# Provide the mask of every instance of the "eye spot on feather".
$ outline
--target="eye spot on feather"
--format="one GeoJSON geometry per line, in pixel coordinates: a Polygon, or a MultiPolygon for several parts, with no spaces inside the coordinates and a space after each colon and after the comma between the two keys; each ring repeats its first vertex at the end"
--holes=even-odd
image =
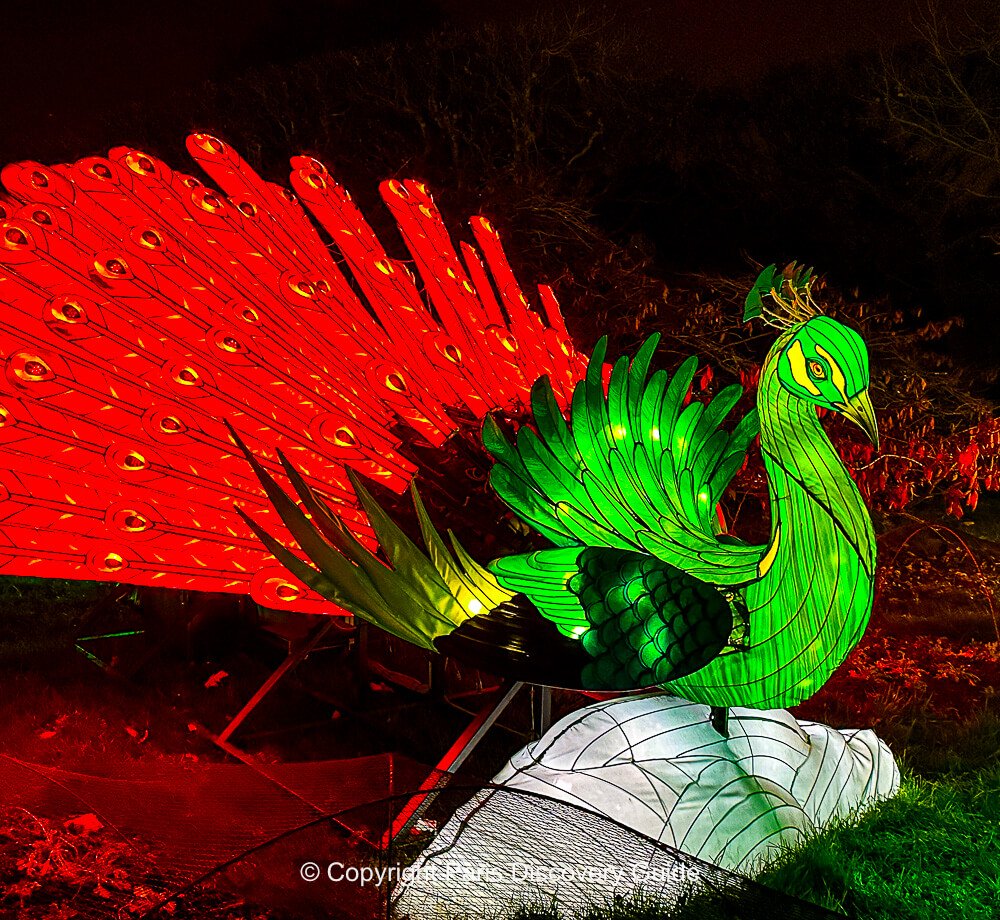
{"type": "Polygon", "coordinates": [[[119,464],[120,468],[127,471],[140,470],[144,470],[148,465],[146,458],[142,455],[135,451],[128,451],[122,458],[119,464]]]}
{"type": "Polygon", "coordinates": [[[159,249],[163,248],[163,240],[161,235],[151,228],[147,228],[139,234],[140,245],[149,249],[159,249]]]}
{"type": "Polygon", "coordinates": [[[386,387],[394,392],[406,392],[407,386],[405,381],[401,374],[394,372],[387,375],[385,381],[386,387]]]}
{"type": "Polygon", "coordinates": [[[145,515],[134,509],[128,508],[119,510],[114,517],[114,523],[122,530],[131,533],[138,533],[148,530],[152,525],[150,520],[145,515]]]}
{"type": "Polygon", "coordinates": [[[344,425],[334,432],[334,440],[339,446],[350,447],[354,447],[357,442],[351,430],[344,425]]]}
{"type": "Polygon", "coordinates": [[[191,194],[191,200],[196,206],[209,213],[213,214],[221,212],[224,208],[224,203],[220,197],[210,190],[202,188],[198,188],[191,194]]]}
{"type": "Polygon", "coordinates": [[[148,176],[155,173],[155,166],[151,158],[139,151],[132,150],[128,152],[125,158],[125,162],[128,168],[133,172],[141,176],[148,176]]]}
{"type": "Polygon", "coordinates": [[[15,369],[15,373],[20,379],[31,382],[35,382],[49,379],[53,376],[51,370],[45,362],[40,358],[33,356],[17,356],[23,360],[20,360],[20,367],[15,369]]]}
{"type": "Polygon", "coordinates": [[[178,418],[169,415],[162,418],[159,424],[160,430],[168,434],[181,432],[184,427],[182,423],[178,418]]]}
{"type": "Polygon", "coordinates": [[[278,586],[276,593],[282,600],[292,601],[298,598],[299,592],[294,586],[287,584],[278,586]]]}
{"type": "Polygon", "coordinates": [[[13,227],[6,230],[4,234],[4,244],[9,249],[18,249],[27,247],[31,241],[23,230],[13,227]]]}
{"type": "Polygon", "coordinates": [[[194,140],[204,151],[216,154],[222,154],[225,150],[225,146],[222,141],[215,137],[207,134],[199,133],[193,135],[194,140]]]}
{"type": "Polygon", "coordinates": [[[193,386],[201,384],[200,377],[196,370],[190,367],[185,366],[178,369],[173,376],[176,383],[187,386],[193,386]]]}

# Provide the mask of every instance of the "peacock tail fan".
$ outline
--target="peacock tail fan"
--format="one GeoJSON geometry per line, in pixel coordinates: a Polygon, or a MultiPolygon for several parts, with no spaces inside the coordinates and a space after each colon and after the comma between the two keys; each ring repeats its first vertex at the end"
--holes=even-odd
{"type": "Polygon", "coordinates": [[[247,593],[265,606],[331,612],[332,604],[279,566],[236,511],[239,504],[283,539],[289,535],[230,438],[225,419],[271,472],[279,472],[278,450],[292,458],[301,477],[358,544],[374,550],[377,535],[351,485],[351,470],[402,493],[416,470],[404,447],[408,437],[439,446],[456,430],[455,410],[473,417],[526,402],[532,383],[543,373],[553,379],[555,397],[564,406],[583,369],[550,289],[539,287],[543,316],[529,308],[491,223],[482,216],[471,220],[474,243],[453,244],[430,193],[421,182],[389,180],[380,189],[409,252],[409,262],[390,257],[348,194],[320,162],[303,156],[292,159],[292,191],[261,179],[229,145],[198,133],[188,139],[188,149],[217,189],[140,151],[116,147],[108,155],[50,167],[30,162],[8,165],[0,175],[5,191],[0,204],[0,357],[0,484],[5,506],[0,528],[0,574],[103,580],[176,588],[247,593]]]}

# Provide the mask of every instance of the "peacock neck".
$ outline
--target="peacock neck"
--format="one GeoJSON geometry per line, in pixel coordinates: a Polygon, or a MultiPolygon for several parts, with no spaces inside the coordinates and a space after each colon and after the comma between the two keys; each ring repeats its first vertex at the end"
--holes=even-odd
{"type": "Polygon", "coordinates": [[[771,497],[772,537],[760,580],[748,586],[744,594],[749,614],[749,644],[756,647],[756,658],[772,676],[763,680],[775,705],[784,706],[807,698],[817,691],[856,644],[867,626],[872,604],[875,541],[870,516],[855,485],[819,422],[814,406],[790,394],[779,382],[776,363],[787,340],[784,335],[771,351],[763,369],[758,397],[762,451],[771,497]]]}
{"type": "Polygon", "coordinates": [[[762,370],[758,401],[763,461],[768,478],[772,521],[772,542],[781,528],[773,569],[788,572],[789,567],[837,566],[843,563],[843,558],[817,559],[804,550],[810,545],[856,556],[861,569],[869,580],[873,577],[875,562],[875,541],[870,515],[856,486],[821,425],[814,406],[792,394],[780,384],[777,372],[778,359],[793,329],[780,337],[772,348],[762,370]]]}
{"type": "Polygon", "coordinates": [[[871,614],[875,545],[871,520],[858,491],[821,426],[813,406],[793,396],[780,385],[777,372],[778,360],[794,329],[780,337],[771,350],[762,371],[758,402],[763,458],[769,484],[772,524],[771,541],[759,564],[760,577],[742,589],[749,620],[744,652],[720,655],[701,670],[668,685],[671,691],[691,700],[717,706],[788,707],[814,695],[859,641],[871,614]]]}

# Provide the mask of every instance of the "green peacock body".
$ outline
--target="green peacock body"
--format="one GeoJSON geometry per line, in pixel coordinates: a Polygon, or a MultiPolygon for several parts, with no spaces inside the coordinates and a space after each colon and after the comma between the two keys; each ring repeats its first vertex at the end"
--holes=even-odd
{"type": "Polygon", "coordinates": [[[632,361],[620,357],[604,386],[605,342],[599,343],[574,394],[569,420],[563,417],[545,377],[531,391],[536,432],[522,426],[512,444],[488,418],[483,441],[496,460],[490,483],[521,519],[551,541],[552,548],[495,560],[486,569],[470,558],[453,536],[445,545],[412,489],[426,551],[411,542],[356,480],[352,480],[390,564],[377,561],[311,492],[287,460],[281,459],[308,515],[249,457],[282,518],[314,566],[307,564],[249,521],[274,554],[301,580],[341,606],[408,641],[526,681],[596,690],[624,690],[662,686],[687,699],[715,706],[786,707],[815,693],[856,644],[867,625],[872,603],[875,545],[871,520],[858,491],[819,422],[817,406],[842,413],[876,439],[866,348],[858,333],[815,311],[808,272],[777,276],[771,268],[763,273],[748,298],[747,318],[760,315],[782,328],[763,365],[756,407],[729,432],[720,427],[743,393],[739,386],[726,387],[707,404],[688,400],[697,361],[688,358],[674,374],[648,373],[658,337],[649,338],[632,361]],[[764,546],[747,545],[721,532],[716,508],[758,433],[771,497],[771,538],[764,546]]]}

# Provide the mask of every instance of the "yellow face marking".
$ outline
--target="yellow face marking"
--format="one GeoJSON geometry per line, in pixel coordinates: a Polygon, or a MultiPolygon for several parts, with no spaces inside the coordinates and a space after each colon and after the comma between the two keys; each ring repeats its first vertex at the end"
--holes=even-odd
{"type": "Polygon", "coordinates": [[[775,533],[770,546],[767,551],[758,564],[758,577],[762,577],[768,572],[775,560],[779,548],[781,528],[779,524],[776,528],[775,533]]]}
{"type": "Polygon", "coordinates": [[[846,392],[846,377],[836,361],[822,346],[816,344],[816,349],[817,353],[828,361],[831,371],[831,381],[839,392],[845,404],[848,400],[846,392]]]}
{"type": "Polygon", "coordinates": [[[821,396],[819,389],[809,375],[807,370],[805,357],[800,340],[795,340],[785,353],[788,357],[793,378],[797,383],[814,396],[821,396]]]}

